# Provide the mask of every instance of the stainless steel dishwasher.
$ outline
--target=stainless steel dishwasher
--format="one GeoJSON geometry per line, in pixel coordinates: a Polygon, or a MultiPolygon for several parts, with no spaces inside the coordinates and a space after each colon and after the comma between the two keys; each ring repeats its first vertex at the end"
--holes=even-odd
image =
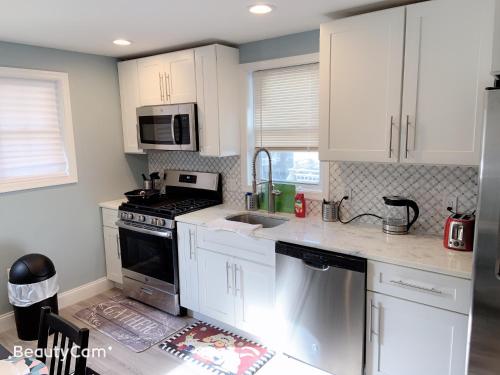
{"type": "Polygon", "coordinates": [[[280,337],[280,350],[292,357],[335,375],[363,375],[364,364],[366,277],[366,259],[339,254],[277,241],[276,248],[276,300],[277,324],[280,337]]]}

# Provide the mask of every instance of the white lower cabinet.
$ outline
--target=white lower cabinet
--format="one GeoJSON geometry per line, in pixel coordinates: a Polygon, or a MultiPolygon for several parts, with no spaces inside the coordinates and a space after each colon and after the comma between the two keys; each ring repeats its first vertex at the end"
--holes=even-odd
{"type": "Polygon", "coordinates": [[[466,364],[466,348],[468,320],[467,315],[449,311],[373,292],[367,292],[367,333],[366,356],[366,375],[464,375],[466,364]]]}
{"type": "Polygon", "coordinates": [[[234,259],[235,285],[235,318],[236,326],[245,331],[250,332],[260,337],[265,337],[271,331],[275,322],[272,318],[274,312],[275,284],[275,271],[274,267],[264,265],[239,259],[234,259]]]}
{"type": "Polygon", "coordinates": [[[180,293],[180,305],[194,311],[199,311],[198,284],[198,256],[196,246],[196,226],[182,223],[178,223],[177,230],[177,240],[179,249],[178,254],[179,271],[180,293]]]}
{"type": "Polygon", "coordinates": [[[263,337],[270,331],[269,325],[273,324],[275,271],[274,264],[274,242],[260,239],[245,239],[235,233],[216,231],[209,231],[204,228],[179,222],[177,227],[179,262],[180,298],[182,306],[255,335],[263,337]],[[209,248],[199,247],[199,243],[209,248]]]}
{"type": "Polygon", "coordinates": [[[118,211],[104,208],[102,210],[104,243],[107,279],[122,284],[122,275],[121,256],[119,234],[118,228],[117,228],[115,223],[117,219],[117,212],[118,211]]]}
{"type": "Polygon", "coordinates": [[[200,310],[201,313],[228,324],[234,324],[235,305],[234,300],[234,272],[231,257],[202,249],[198,249],[199,292],[200,310]]]}

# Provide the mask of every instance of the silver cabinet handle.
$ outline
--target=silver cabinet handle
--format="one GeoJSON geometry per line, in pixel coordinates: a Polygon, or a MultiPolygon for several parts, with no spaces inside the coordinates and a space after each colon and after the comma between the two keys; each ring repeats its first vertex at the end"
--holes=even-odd
{"type": "Polygon", "coordinates": [[[120,235],[116,234],[117,253],[117,256],[120,261],[121,259],[121,252],[119,236],[120,235]]]}
{"type": "Polygon", "coordinates": [[[193,229],[189,229],[189,251],[190,259],[194,259],[194,242],[193,240],[194,234],[192,230],[193,229]]]}
{"type": "Polygon", "coordinates": [[[389,152],[389,159],[393,158],[392,157],[392,145],[393,131],[394,121],[394,117],[395,116],[391,115],[390,120],[390,135],[389,152]]]}
{"type": "Polygon", "coordinates": [[[166,98],[169,103],[171,100],[171,95],[170,90],[171,92],[170,82],[170,78],[169,74],[165,73],[164,78],[165,76],[165,84],[166,98]]]}
{"type": "Polygon", "coordinates": [[[229,271],[230,271],[232,267],[230,263],[227,260],[226,262],[226,285],[227,289],[226,290],[227,294],[230,294],[231,287],[230,284],[230,280],[229,271]]]}
{"type": "Polygon", "coordinates": [[[405,143],[405,159],[409,158],[408,157],[408,148],[409,130],[409,123],[410,123],[409,119],[409,115],[406,115],[406,126],[405,143]]]}
{"type": "Polygon", "coordinates": [[[438,295],[442,295],[444,293],[440,290],[435,288],[428,288],[424,287],[414,284],[405,282],[401,280],[390,280],[390,283],[398,286],[410,288],[420,290],[418,291],[423,291],[433,293],[438,295]]]}
{"type": "Polygon", "coordinates": [[[374,305],[373,300],[374,299],[370,299],[370,315],[369,313],[370,318],[369,331],[370,329],[369,336],[369,342],[371,342],[373,341],[373,337],[374,335],[378,336],[378,333],[374,331],[373,324],[373,311],[378,308],[374,305]]]}
{"type": "Polygon", "coordinates": [[[163,83],[163,79],[161,73],[159,73],[159,81],[160,97],[162,102],[164,102],[164,96],[163,83]]]}
{"type": "Polygon", "coordinates": [[[234,264],[234,296],[237,296],[239,292],[241,297],[241,279],[242,271],[238,265],[236,264],[234,264]],[[238,284],[238,271],[240,275],[240,281],[238,284]],[[240,284],[240,286],[237,285],[240,284]]]}

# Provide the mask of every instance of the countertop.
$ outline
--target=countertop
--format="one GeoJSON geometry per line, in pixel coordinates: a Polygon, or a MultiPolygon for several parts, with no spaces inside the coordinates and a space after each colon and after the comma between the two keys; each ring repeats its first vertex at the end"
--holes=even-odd
{"type": "Polygon", "coordinates": [[[116,200],[110,201],[102,202],[98,204],[100,208],[105,208],[114,210],[118,210],[119,207],[122,203],[127,201],[126,198],[121,198],[116,200]]]}
{"type": "MultiPolygon", "coordinates": [[[[411,234],[401,236],[384,234],[378,225],[329,223],[322,221],[320,217],[308,217],[301,219],[289,214],[278,213],[270,216],[277,216],[289,219],[286,223],[273,228],[259,229],[254,232],[255,237],[288,242],[361,257],[372,260],[434,272],[466,279],[471,279],[472,263],[472,253],[448,250],[443,247],[442,237],[433,235],[411,234]]],[[[176,217],[176,221],[203,226],[212,220],[243,212],[226,206],[220,205],[176,217]]],[[[258,214],[267,215],[264,211],[258,214]]]]}

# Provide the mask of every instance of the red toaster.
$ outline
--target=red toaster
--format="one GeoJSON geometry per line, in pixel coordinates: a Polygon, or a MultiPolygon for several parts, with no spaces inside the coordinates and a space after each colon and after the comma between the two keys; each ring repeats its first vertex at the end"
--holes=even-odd
{"type": "Polygon", "coordinates": [[[464,213],[457,213],[453,212],[447,219],[445,224],[443,244],[445,248],[462,251],[473,251],[475,219],[474,213],[470,214],[464,213]]]}

